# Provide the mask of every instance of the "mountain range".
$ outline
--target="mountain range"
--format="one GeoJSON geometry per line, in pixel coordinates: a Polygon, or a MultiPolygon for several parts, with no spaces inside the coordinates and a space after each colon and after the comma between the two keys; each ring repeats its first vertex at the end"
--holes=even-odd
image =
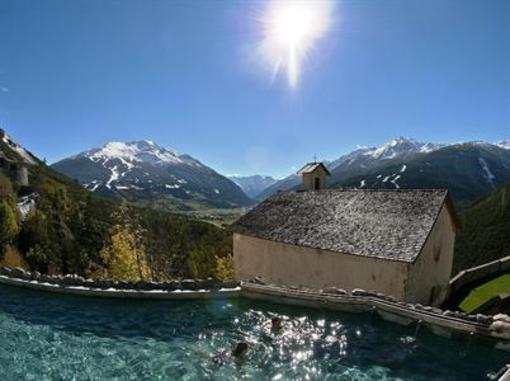
{"type": "MultiPolygon", "coordinates": [[[[132,142],[109,142],[102,147],[83,152],[53,164],[54,169],[78,181],[92,192],[114,199],[121,199],[146,204],[172,204],[180,211],[193,210],[198,207],[217,208],[233,208],[249,206],[268,197],[279,190],[295,190],[300,188],[301,178],[296,174],[277,180],[269,176],[224,176],[189,155],[162,147],[152,141],[144,140],[132,142]]],[[[495,144],[477,141],[451,144],[438,144],[400,137],[376,147],[361,147],[334,160],[325,162],[332,175],[328,179],[329,187],[376,188],[446,188],[450,190],[457,205],[461,206],[482,196],[510,180],[510,141],[502,141],[495,144]]]]}
{"type": "Polygon", "coordinates": [[[270,176],[265,176],[259,175],[247,176],[231,175],[227,177],[238,185],[245,193],[245,194],[251,198],[255,198],[257,196],[262,192],[277,182],[277,180],[270,176]]]}
{"type": "Polygon", "coordinates": [[[180,153],[172,149],[164,148],[149,140],[129,142],[109,142],[102,147],[86,151],[60,161],[52,165],[54,169],[80,182],[84,187],[93,192],[109,198],[140,202],[141,201],[150,202],[163,201],[176,204],[181,209],[191,208],[191,204],[209,207],[230,208],[250,205],[252,201],[235,183],[189,155],[180,153]]]}
{"type": "MultiPolygon", "coordinates": [[[[445,145],[421,142],[409,138],[399,137],[388,142],[379,147],[368,147],[360,148],[326,164],[331,173],[328,183],[330,187],[379,188],[446,188],[450,190],[457,204],[460,205],[478,198],[510,180],[510,141],[504,141],[494,144],[478,141],[445,145]]],[[[292,174],[267,188],[254,198],[262,200],[279,190],[299,189],[301,181],[299,176],[292,174]]]]}

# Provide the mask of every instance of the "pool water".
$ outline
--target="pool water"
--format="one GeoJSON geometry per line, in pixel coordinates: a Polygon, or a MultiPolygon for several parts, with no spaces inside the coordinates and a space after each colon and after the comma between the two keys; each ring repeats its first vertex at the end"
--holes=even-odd
{"type": "Polygon", "coordinates": [[[255,302],[245,299],[170,302],[103,300],[48,294],[0,285],[0,380],[90,379],[149,380],[343,380],[489,380],[508,360],[509,354],[492,348],[472,338],[449,340],[436,336],[416,327],[403,327],[382,321],[374,313],[355,314],[320,311],[255,302]],[[249,350],[243,359],[235,360],[228,355],[238,341],[249,342],[249,350]],[[280,333],[272,333],[268,322],[275,314],[285,319],[280,333]]]}

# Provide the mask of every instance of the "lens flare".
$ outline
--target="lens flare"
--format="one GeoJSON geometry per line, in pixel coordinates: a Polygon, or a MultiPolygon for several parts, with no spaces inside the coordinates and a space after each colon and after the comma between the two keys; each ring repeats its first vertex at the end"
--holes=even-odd
{"type": "Polygon", "coordinates": [[[328,29],[331,22],[332,5],[331,1],[325,0],[272,0],[262,18],[263,32],[264,37],[260,47],[265,58],[273,71],[273,81],[280,71],[286,71],[289,85],[293,88],[297,86],[304,61],[310,58],[310,55],[317,40],[324,36],[328,29]]]}

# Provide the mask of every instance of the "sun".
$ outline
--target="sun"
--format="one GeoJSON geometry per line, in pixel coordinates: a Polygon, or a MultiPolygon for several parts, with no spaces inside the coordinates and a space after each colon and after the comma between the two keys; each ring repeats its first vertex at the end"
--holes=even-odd
{"type": "Polygon", "coordinates": [[[297,86],[303,62],[308,59],[316,41],[325,35],[331,21],[331,1],[325,0],[272,0],[262,18],[264,38],[261,44],[261,49],[272,67],[274,77],[282,70],[286,71],[289,84],[293,89],[297,86]]]}

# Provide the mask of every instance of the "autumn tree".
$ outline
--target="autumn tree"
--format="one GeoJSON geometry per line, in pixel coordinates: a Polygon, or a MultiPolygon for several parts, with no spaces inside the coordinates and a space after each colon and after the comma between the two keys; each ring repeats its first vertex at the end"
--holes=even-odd
{"type": "Polygon", "coordinates": [[[100,257],[105,266],[104,270],[95,275],[104,275],[111,279],[136,281],[137,280],[146,280],[150,278],[150,269],[147,261],[144,242],[145,230],[142,228],[136,215],[126,204],[122,204],[114,213],[113,217],[116,222],[111,231],[111,237],[107,243],[100,252],[100,257]]]}
{"type": "Polygon", "coordinates": [[[234,264],[232,255],[228,255],[223,257],[216,256],[216,263],[215,274],[216,278],[225,281],[233,280],[235,275],[234,272],[234,264]]]}
{"type": "Polygon", "coordinates": [[[96,274],[105,276],[111,279],[132,281],[145,280],[149,278],[149,268],[143,251],[143,247],[139,247],[136,241],[135,235],[127,227],[116,225],[110,240],[103,248],[100,253],[100,257],[105,265],[105,270],[96,274]]]}

